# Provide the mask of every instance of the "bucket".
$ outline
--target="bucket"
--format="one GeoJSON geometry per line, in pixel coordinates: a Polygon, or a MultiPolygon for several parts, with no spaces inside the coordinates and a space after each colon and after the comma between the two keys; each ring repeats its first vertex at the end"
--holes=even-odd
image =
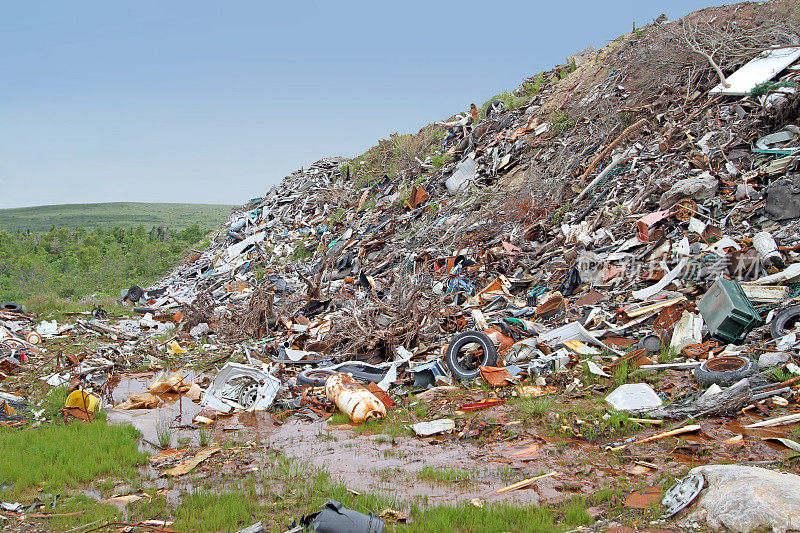
{"type": "Polygon", "coordinates": [[[94,412],[102,408],[101,399],[97,396],[80,390],[76,390],[69,394],[64,405],[67,407],[78,407],[84,409],[84,408],[91,412],[94,412]]]}

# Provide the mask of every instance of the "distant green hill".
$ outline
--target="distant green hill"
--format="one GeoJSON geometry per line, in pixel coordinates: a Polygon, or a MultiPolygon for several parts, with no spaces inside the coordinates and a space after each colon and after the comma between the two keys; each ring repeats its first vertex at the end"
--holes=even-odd
{"type": "Polygon", "coordinates": [[[0,209],[0,230],[11,232],[18,230],[36,232],[49,231],[53,226],[73,228],[81,226],[86,228],[133,227],[141,225],[148,229],[154,226],[162,226],[177,230],[183,229],[196,223],[205,229],[213,229],[219,227],[228,217],[232,206],[215,204],[149,203],[114,202],[109,203],[51,205],[9,209],[0,209]]]}

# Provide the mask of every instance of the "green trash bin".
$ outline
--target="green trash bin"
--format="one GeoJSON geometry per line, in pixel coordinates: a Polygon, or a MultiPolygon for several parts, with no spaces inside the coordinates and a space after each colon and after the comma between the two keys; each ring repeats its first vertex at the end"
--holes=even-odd
{"type": "Polygon", "coordinates": [[[761,320],[755,308],[745,294],[740,284],[734,281],[719,278],[699,301],[697,306],[712,336],[726,343],[741,344],[749,332],[755,327],[761,324],[761,320]]]}

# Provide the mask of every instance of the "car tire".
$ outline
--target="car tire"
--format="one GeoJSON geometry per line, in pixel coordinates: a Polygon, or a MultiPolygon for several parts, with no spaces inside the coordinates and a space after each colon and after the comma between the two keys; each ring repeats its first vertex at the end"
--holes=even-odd
{"type": "Polygon", "coordinates": [[[725,356],[721,357],[716,357],[705,361],[694,369],[694,377],[701,386],[706,387],[716,384],[720,386],[729,386],[751,375],[757,371],[758,365],[754,361],[747,357],[735,356],[725,356]]]}
{"type": "Polygon", "coordinates": [[[800,306],[791,306],[776,314],[770,323],[770,331],[772,338],[777,340],[785,335],[794,328],[795,324],[800,318],[800,306]]]}
{"type": "Polygon", "coordinates": [[[139,286],[135,285],[130,287],[126,296],[127,299],[132,302],[139,302],[144,295],[144,290],[139,286]]]}
{"type": "Polygon", "coordinates": [[[310,369],[304,371],[297,375],[297,384],[315,387],[322,387],[328,378],[337,373],[329,370],[310,369]]]}
{"type": "Polygon", "coordinates": [[[476,331],[468,331],[457,334],[453,337],[447,348],[445,359],[446,363],[452,374],[458,380],[473,380],[479,376],[481,366],[492,366],[496,363],[497,353],[493,342],[486,334],[476,331]],[[480,360],[475,360],[469,355],[464,354],[465,348],[474,344],[478,345],[483,354],[480,360]]]}
{"type": "Polygon", "coordinates": [[[8,312],[18,313],[23,314],[23,309],[21,305],[15,302],[3,302],[0,306],[0,310],[8,312]]]}

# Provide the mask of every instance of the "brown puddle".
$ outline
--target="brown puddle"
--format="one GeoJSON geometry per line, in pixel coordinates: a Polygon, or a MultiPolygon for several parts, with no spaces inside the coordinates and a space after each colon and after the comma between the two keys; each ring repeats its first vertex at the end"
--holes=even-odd
{"type": "MultiPolygon", "coordinates": [[[[109,424],[130,423],[143,434],[143,449],[154,452],[159,450],[158,428],[163,425],[169,423],[171,430],[171,447],[177,447],[180,442],[186,442],[190,445],[199,446],[199,430],[191,422],[201,409],[199,404],[182,395],[175,393],[166,393],[156,395],[163,401],[156,409],[107,410],[107,420],[109,424]]],[[[211,442],[219,444],[227,441],[262,440],[276,430],[271,414],[267,412],[246,412],[229,415],[220,415],[211,433],[211,442]]],[[[124,401],[130,394],[146,392],[158,373],[147,373],[114,375],[109,381],[108,392],[103,399],[109,404],[118,404],[124,401]]],[[[205,376],[199,372],[185,371],[187,382],[200,380],[205,376]]]]}
{"type": "MultiPolygon", "coordinates": [[[[327,469],[335,479],[344,483],[348,488],[361,492],[373,491],[395,496],[400,500],[425,498],[430,503],[462,501],[478,498],[487,501],[506,501],[524,504],[539,504],[560,501],[574,494],[589,494],[597,488],[585,480],[575,481],[573,476],[557,476],[538,481],[529,489],[513,491],[498,495],[497,490],[510,484],[549,471],[546,444],[542,444],[537,460],[523,462],[519,461],[496,460],[507,452],[507,444],[497,443],[481,447],[472,442],[453,442],[402,436],[390,441],[386,435],[359,436],[349,429],[328,428],[324,422],[289,421],[270,437],[268,444],[289,457],[310,461],[315,467],[327,469]],[[473,478],[468,482],[433,482],[417,477],[424,467],[473,471],[473,478]]],[[[528,447],[535,439],[526,439],[525,443],[528,447]]]]}

